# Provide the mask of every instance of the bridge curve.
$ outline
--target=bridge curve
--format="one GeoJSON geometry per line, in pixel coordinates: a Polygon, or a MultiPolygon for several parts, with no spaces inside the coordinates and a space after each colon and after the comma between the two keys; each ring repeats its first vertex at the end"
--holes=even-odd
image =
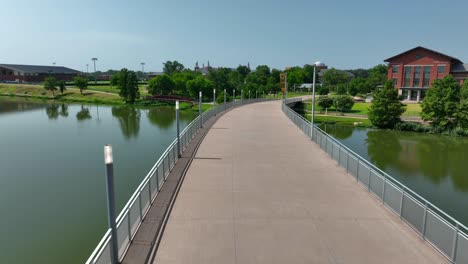
{"type": "Polygon", "coordinates": [[[243,106],[228,112],[218,119],[202,142],[186,174],[163,233],[153,263],[181,263],[450,263],[446,259],[363,188],[293,124],[282,112],[279,100],[243,106]]]}

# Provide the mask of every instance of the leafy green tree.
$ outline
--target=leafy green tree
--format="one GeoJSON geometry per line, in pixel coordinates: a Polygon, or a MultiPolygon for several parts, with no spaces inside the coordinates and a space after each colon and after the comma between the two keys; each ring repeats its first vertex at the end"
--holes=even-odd
{"type": "Polygon", "coordinates": [[[119,82],[119,76],[118,72],[116,73],[115,73],[111,76],[110,81],[110,86],[113,87],[117,86],[119,82]]]}
{"type": "MultiPolygon", "coordinates": [[[[217,97],[216,100],[217,104],[223,104],[224,102],[224,91],[221,91],[217,97]]],[[[226,102],[228,102],[232,101],[232,99],[230,95],[229,95],[227,91],[226,92],[226,102]]]]}
{"type": "Polygon", "coordinates": [[[388,79],[388,74],[387,76],[388,70],[388,66],[381,64],[374,67],[369,70],[369,76],[366,80],[366,88],[369,90],[366,92],[371,92],[375,90],[378,86],[383,85],[388,79]]]}
{"type": "Polygon", "coordinates": [[[382,89],[376,90],[373,97],[373,101],[368,114],[369,119],[374,126],[381,128],[394,128],[397,123],[401,122],[400,116],[404,113],[406,106],[400,102],[398,92],[393,86],[391,81],[387,81],[382,89]]]}
{"type": "Polygon", "coordinates": [[[328,86],[334,87],[339,84],[345,84],[349,82],[350,80],[349,76],[344,72],[333,68],[332,68],[325,71],[322,77],[323,84],[327,85],[328,86]]]}
{"type": "Polygon", "coordinates": [[[293,87],[301,85],[303,82],[304,84],[304,78],[305,74],[302,68],[298,67],[292,67],[287,70],[288,75],[287,76],[288,87],[293,87]]]}
{"type": "Polygon", "coordinates": [[[52,91],[54,98],[55,96],[55,92],[57,89],[57,81],[55,77],[46,77],[44,81],[44,88],[47,90],[52,91]]]}
{"type": "Polygon", "coordinates": [[[328,87],[326,86],[321,86],[318,90],[318,94],[321,95],[328,95],[329,93],[330,92],[328,87]]]}
{"type": "Polygon", "coordinates": [[[62,95],[63,93],[66,89],[66,85],[65,81],[60,81],[59,84],[59,88],[62,95]]]}
{"type": "Polygon", "coordinates": [[[78,88],[79,89],[81,94],[83,94],[83,90],[87,89],[88,85],[88,79],[87,79],[83,77],[78,76],[74,78],[74,86],[78,88]]]}
{"type": "Polygon", "coordinates": [[[204,100],[212,100],[213,94],[213,90],[214,86],[213,82],[209,80],[202,76],[197,76],[196,78],[187,82],[187,88],[192,98],[198,98],[199,91],[201,91],[204,100]]]}
{"type": "Polygon", "coordinates": [[[233,89],[235,87],[231,85],[229,78],[229,76],[232,71],[230,68],[221,68],[223,67],[215,69],[210,69],[210,71],[208,75],[208,79],[212,81],[216,89],[223,90],[225,89],[229,91],[233,89]]]}
{"type": "Polygon", "coordinates": [[[182,72],[173,74],[172,78],[175,84],[175,88],[174,93],[177,94],[185,96],[190,96],[190,94],[187,87],[187,82],[196,78],[196,77],[201,74],[188,69],[184,69],[182,72]]]}
{"type": "Polygon", "coordinates": [[[339,96],[335,96],[333,100],[334,101],[333,104],[336,110],[340,112],[346,112],[351,110],[354,104],[353,98],[347,95],[337,95],[339,96]]]}
{"type": "Polygon", "coordinates": [[[239,65],[236,70],[242,77],[244,80],[246,77],[251,71],[249,67],[244,65],[239,65]]]}
{"type": "Polygon", "coordinates": [[[468,81],[465,81],[461,88],[461,98],[456,115],[457,120],[458,122],[458,126],[464,129],[468,128],[468,81]]]}
{"type": "Polygon", "coordinates": [[[150,94],[155,95],[157,94],[166,95],[172,94],[175,88],[175,83],[170,75],[166,74],[163,74],[151,79],[148,83],[148,90],[150,94]]]}
{"type": "Polygon", "coordinates": [[[458,106],[460,101],[460,84],[450,75],[434,81],[431,88],[427,90],[426,97],[421,105],[422,109],[421,117],[426,121],[430,121],[432,126],[442,129],[449,129],[454,127],[456,123],[456,114],[458,110],[458,106]]]}
{"type": "Polygon", "coordinates": [[[119,96],[123,98],[127,103],[134,103],[136,99],[140,98],[140,94],[138,86],[138,79],[135,72],[133,71],[129,71],[128,69],[124,68],[120,71],[120,72],[115,75],[114,75],[117,81],[116,80],[116,85],[119,90],[119,96]]]}
{"type": "Polygon", "coordinates": [[[330,108],[333,104],[334,102],[333,98],[331,98],[327,96],[320,96],[317,101],[318,106],[323,110],[330,108]]]}
{"type": "Polygon", "coordinates": [[[167,61],[166,63],[162,63],[164,64],[163,71],[165,74],[172,75],[177,72],[181,73],[184,69],[184,65],[180,63],[177,61],[167,61]]]}
{"type": "Polygon", "coordinates": [[[345,84],[337,84],[335,88],[335,92],[339,95],[343,95],[347,94],[347,85],[345,84]]]}

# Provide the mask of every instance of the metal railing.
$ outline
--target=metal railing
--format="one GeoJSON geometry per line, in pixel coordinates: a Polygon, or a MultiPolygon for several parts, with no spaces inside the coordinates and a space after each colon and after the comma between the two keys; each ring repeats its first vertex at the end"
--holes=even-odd
{"type": "Polygon", "coordinates": [[[291,120],[324,151],[359,182],[370,192],[376,196],[384,205],[396,214],[423,238],[453,263],[468,263],[468,228],[416,193],[377,167],[348,148],[340,142],[315,125],[311,132],[311,122],[307,120],[290,108],[287,104],[303,101],[300,97],[283,101],[282,110],[288,117],[291,120]]]}
{"type": "MultiPolygon", "coordinates": [[[[119,260],[122,260],[150,207],[176,163],[178,159],[177,146],[177,137],[169,146],[154,165],[133,194],[116,219],[117,227],[117,239],[119,260]]],[[[110,242],[112,238],[111,229],[108,229],[86,262],[86,264],[106,264],[111,263],[110,242]]],[[[229,102],[225,104],[216,105],[212,108],[202,113],[202,118],[203,124],[219,113],[234,107],[247,104],[266,101],[266,99],[246,99],[229,102]]],[[[198,132],[200,128],[200,116],[198,116],[181,132],[180,137],[181,149],[184,151],[198,132]]]]}

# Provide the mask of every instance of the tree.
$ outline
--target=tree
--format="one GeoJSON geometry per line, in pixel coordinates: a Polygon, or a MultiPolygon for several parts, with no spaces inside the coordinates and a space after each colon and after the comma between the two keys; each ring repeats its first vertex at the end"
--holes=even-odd
{"type": "Polygon", "coordinates": [[[431,88],[427,90],[426,97],[421,105],[422,109],[421,117],[426,121],[431,121],[432,126],[443,129],[449,129],[454,127],[456,123],[456,114],[458,109],[458,105],[460,101],[460,84],[450,75],[434,81],[431,88]]]}
{"type": "Polygon", "coordinates": [[[239,65],[236,70],[243,78],[244,80],[246,77],[251,71],[249,67],[244,65],[239,65]]]}
{"type": "Polygon", "coordinates": [[[157,94],[166,95],[172,94],[175,88],[175,83],[170,75],[166,74],[163,74],[151,79],[148,83],[148,90],[150,94],[155,95],[157,94]]]}
{"type": "Polygon", "coordinates": [[[59,84],[59,88],[62,95],[63,93],[66,89],[66,85],[65,81],[60,81],[59,84]]]}
{"type": "Polygon", "coordinates": [[[187,82],[196,78],[196,76],[200,75],[200,73],[192,71],[190,69],[186,69],[179,73],[174,73],[172,76],[172,80],[174,81],[175,85],[174,93],[181,95],[188,96],[190,96],[190,94],[187,87],[187,82]]]}
{"type": "Polygon", "coordinates": [[[54,98],[55,96],[55,92],[57,89],[57,81],[55,77],[46,77],[44,81],[44,88],[47,90],[52,91],[54,98]]]}
{"type": "Polygon", "coordinates": [[[333,98],[331,98],[327,96],[322,96],[318,98],[317,103],[319,107],[323,110],[330,108],[333,104],[334,102],[333,98]]]}
{"type": "Polygon", "coordinates": [[[393,86],[391,81],[387,81],[381,90],[380,88],[374,93],[372,105],[369,109],[368,117],[372,124],[377,127],[382,128],[394,128],[397,123],[401,122],[400,116],[405,112],[406,106],[400,102],[398,92],[393,86]]]}
{"type": "Polygon", "coordinates": [[[202,95],[205,100],[211,100],[213,95],[213,89],[214,87],[213,82],[207,79],[202,76],[197,76],[196,78],[187,82],[187,88],[192,98],[198,98],[198,94],[200,90],[202,93],[202,95]]]}
{"type": "Polygon", "coordinates": [[[339,95],[334,97],[334,101],[333,104],[336,110],[340,112],[346,112],[352,109],[354,103],[353,99],[349,96],[345,95],[339,95]]]}
{"type": "Polygon", "coordinates": [[[81,94],[83,94],[83,90],[87,89],[88,85],[88,79],[87,79],[83,77],[78,76],[74,78],[74,86],[78,88],[79,89],[81,94]]]}
{"type": "Polygon", "coordinates": [[[118,85],[119,81],[119,76],[118,72],[116,73],[115,73],[111,76],[110,81],[110,86],[113,87],[118,85]]]}
{"type": "Polygon", "coordinates": [[[337,84],[335,88],[335,92],[339,95],[343,95],[347,94],[347,85],[345,84],[337,84]]]}
{"type": "Polygon", "coordinates": [[[162,63],[164,64],[163,71],[165,74],[172,75],[177,72],[182,72],[184,69],[184,65],[180,63],[177,61],[167,61],[166,63],[162,63]]]}
{"type": "Polygon", "coordinates": [[[318,94],[321,95],[328,95],[330,91],[329,92],[329,88],[325,86],[321,86],[318,90],[318,94]]]}
{"type": "MultiPolygon", "coordinates": [[[[216,98],[216,103],[219,104],[223,104],[224,102],[224,91],[221,91],[217,97],[216,98]]],[[[232,101],[232,99],[230,95],[229,95],[227,91],[226,92],[226,102],[228,102],[232,101]]]]}
{"type": "Polygon", "coordinates": [[[332,68],[325,71],[324,72],[322,77],[323,83],[324,84],[333,87],[339,84],[344,84],[348,83],[350,79],[348,75],[345,72],[332,68]]]}
{"type": "Polygon", "coordinates": [[[468,81],[465,81],[465,82],[461,88],[461,98],[456,115],[458,126],[464,129],[468,128],[468,81]]]}
{"type": "Polygon", "coordinates": [[[127,103],[134,103],[136,99],[138,99],[140,96],[138,85],[138,79],[135,72],[133,71],[129,71],[128,69],[124,68],[119,72],[120,73],[115,74],[116,85],[119,90],[119,96],[123,98],[127,103]]]}

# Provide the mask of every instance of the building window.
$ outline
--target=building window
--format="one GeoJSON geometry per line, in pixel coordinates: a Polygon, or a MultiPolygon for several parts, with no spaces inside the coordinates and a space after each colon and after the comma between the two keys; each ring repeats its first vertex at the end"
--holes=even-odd
{"type": "Polygon", "coordinates": [[[445,66],[438,66],[438,74],[444,74],[445,72],[445,66]]]}
{"type": "Polygon", "coordinates": [[[393,74],[398,73],[399,69],[399,66],[398,65],[394,65],[393,67],[392,65],[392,72],[393,74]]]}
{"type": "Polygon", "coordinates": [[[411,67],[407,66],[405,66],[404,69],[404,85],[405,87],[409,87],[410,85],[411,71],[411,67]]]}
{"type": "Polygon", "coordinates": [[[2,70],[2,75],[6,75],[6,70],[2,70]]]}
{"type": "Polygon", "coordinates": [[[397,86],[398,80],[397,78],[393,78],[392,80],[393,86],[397,86]]]}
{"type": "Polygon", "coordinates": [[[414,69],[413,86],[414,87],[419,87],[420,85],[420,76],[421,68],[420,66],[416,66],[414,69]]]}
{"type": "Polygon", "coordinates": [[[428,87],[430,83],[430,79],[431,67],[429,66],[424,66],[423,81],[423,87],[428,87]]]}

